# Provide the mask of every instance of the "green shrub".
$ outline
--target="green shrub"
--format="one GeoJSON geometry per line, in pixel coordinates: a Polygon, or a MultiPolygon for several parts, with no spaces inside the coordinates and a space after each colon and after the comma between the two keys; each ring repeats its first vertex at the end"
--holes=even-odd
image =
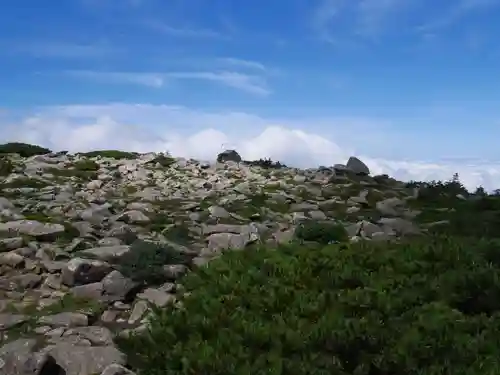
{"type": "Polygon", "coordinates": [[[176,162],[176,159],[168,155],[162,154],[160,154],[157,156],[152,160],[148,163],[155,164],[159,163],[162,167],[166,167],[165,168],[170,166],[176,162]]]}
{"type": "Polygon", "coordinates": [[[471,196],[464,200],[455,198],[448,196],[447,198],[443,196],[439,199],[426,199],[422,198],[414,201],[409,201],[410,207],[416,208],[422,212],[417,216],[417,220],[422,223],[430,223],[445,220],[449,222],[447,224],[430,227],[431,232],[463,237],[490,238],[500,238],[500,203],[500,196],[479,194],[471,196]]]}
{"type": "Polygon", "coordinates": [[[451,180],[446,182],[417,183],[413,182],[406,185],[410,187],[419,187],[419,195],[417,199],[408,201],[410,208],[415,208],[422,212],[416,217],[420,223],[430,223],[438,221],[448,221],[448,224],[437,225],[430,228],[431,232],[453,236],[483,238],[500,238],[500,196],[493,194],[489,195],[480,187],[471,195],[460,182],[457,174],[451,180]],[[461,194],[465,199],[456,197],[461,194]]]}
{"type": "Polygon", "coordinates": [[[48,182],[36,178],[26,177],[19,177],[7,183],[3,183],[1,187],[2,189],[5,188],[11,189],[24,188],[29,188],[40,189],[46,187],[50,185],[48,182]]]}
{"type": "Polygon", "coordinates": [[[187,374],[293,374],[297,375],[326,374],[389,375],[405,374],[438,375],[446,374],[477,375],[500,373],[500,292],[499,264],[489,261],[488,254],[500,254],[499,244],[483,241],[464,242],[445,238],[434,238],[424,242],[393,244],[361,243],[349,245],[331,245],[312,252],[310,248],[294,246],[273,250],[259,249],[255,251],[230,252],[183,278],[183,286],[192,294],[184,300],[182,309],[171,306],[155,312],[148,332],[119,341],[120,346],[128,354],[130,363],[140,375],[187,374]]]}
{"type": "Polygon", "coordinates": [[[40,146],[23,143],[16,142],[13,142],[0,145],[0,154],[7,154],[16,153],[23,157],[29,157],[37,155],[42,155],[46,154],[51,153],[51,150],[44,148],[40,146]]]}
{"type": "Polygon", "coordinates": [[[99,164],[92,160],[81,160],[74,163],[74,169],[78,171],[96,171],[100,168],[99,164]]]}
{"type": "Polygon", "coordinates": [[[177,223],[162,231],[162,234],[169,240],[182,245],[188,245],[192,243],[194,239],[193,235],[189,229],[189,224],[183,223],[177,223]]]}
{"type": "Polygon", "coordinates": [[[104,158],[123,159],[127,159],[131,160],[137,158],[139,154],[134,152],[127,152],[116,150],[96,150],[98,151],[94,151],[83,153],[79,153],[79,155],[91,158],[100,156],[100,157],[104,158]]]}
{"type": "Polygon", "coordinates": [[[266,169],[275,169],[286,168],[287,166],[278,161],[274,162],[270,159],[268,158],[264,158],[266,159],[262,159],[250,161],[244,161],[246,165],[247,164],[253,166],[257,166],[266,169]]]}
{"type": "Polygon", "coordinates": [[[454,174],[451,180],[443,182],[442,181],[420,182],[412,181],[406,184],[407,187],[418,187],[419,191],[417,199],[423,203],[430,204],[452,204],[458,199],[456,195],[461,195],[465,197],[469,197],[469,193],[462,183],[460,182],[458,174],[454,174]]]}
{"type": "Polygon", "coordinates": [[[1,158],[0,159],[0,176],[9,176],[14,170],[14,166],[12,162],[8,159],[4,157],[3,157],[1,158]]]}
{"type": "Polygon", "coordinates": [[[119,262],[119,269],[124,275],[135,281],[146,284],[160,284],[166,281],[165,273],[163,269],[163,265],[174,264],[182,264],[189,265],[191,257],[178,251],[171,247],[141,240],[136,240],[131,246],[130,251],[121,258],[119,262]]]}
{"type": "Polygon", "coordinates": [[[88,181],[93,180],[98,178],[98,175],[96,171],[91,169],[96,167],[86,163],[81,165],[84,169],[76,169],[74,168],[70,169],[48,168],[47,167],[46,172],[51,174],[56,177],[70,178],[74,178],[78,179],[82,181],[88,181]],[[85,169],[89,168],[89,170],[85,169]]]}
{"type": "Polygon", "coordinates": [[[321,244],[325,244],[341,242],[346,242],[349,238],[344,226],[340,224],[328,222],[320,222],[311,220],[300,224],[295,231],[295,237],[300,241],[308,241],[317,242],[321,244]]]}
{"type": "Polygon", "coordinates": [[[500,203],[499,199],[487,199],[473,202],[466,202],[458,206],[453,210],[442,214],[443,219],[448,220],[450,224],[441,225],[431,228],[432,232],[445,234],[464,237],[489,238],[500,238],[500,210],[496,209],[491,206],[489,209],[487,205],[500,203]]]}

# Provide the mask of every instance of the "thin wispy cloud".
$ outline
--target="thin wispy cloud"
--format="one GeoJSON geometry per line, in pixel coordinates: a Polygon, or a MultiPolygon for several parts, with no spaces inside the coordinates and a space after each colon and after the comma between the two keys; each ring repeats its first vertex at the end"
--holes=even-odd
{"type": "Polygon", "coordinates": [[[186,27],[175,27],[169,24],[162,22],[149,20],[141,22],[141,25],[154,31],[167,35],[175,37],[185,38],[220,39],[227,39],[228,36],[214,30],[206,28],[186,27]]]}
{"type": "Polygon", "coordinates": [[[67,76],[82,79],[90,79],[101,83],[122,84],[129,84],[145,86],[155,88],[162,88],[168,81],[175,80],[197,80],[213,82],[259,96],[268,96],[271,92],[265,78],[255,75],[250,75],[237,72],[226,71],[210,72],[205,71],[195,72],[167,72],[163,73],[151,72],[116,72],[98,71],[76,70],[70,70],[63,73],[67,76]]]}
{"type": "Polygon", "coordinates": [[[340,11],[345,4],[345,0],[321,0],[318,6],[313,10],[312,19],[312,26],[314,30],[317,34],[320,39],[327,42],[335,42],[336,40],[331,34],[329,29],[331,21],[340,13],[340,11]]]}
{"type": "Polygon", "coordinates": [[[262,77],[254,75],[249,75],[236,72],[224,71],[222,72],[182,72],[168,73],[168,78],[183,79],[205,80],[219,83],[243,91],[260,96],[267,96],[272,93],[268,86],[266,80],[262,77]]]}
{"type": "Polygon", "coordinates": [[[89,79],[103,83],[126,84],[132,84],[145,86],[158,88],[163,86],[165,80],[164,75],[157,73],[127,72],[103,72],[83,70],[69,70],[64,72],[66,75],[77,78],[84,79],[89,79]]]}
{"type": "Polygon", "coordinates": [[[115,49],[109,46],[100,44],[83,44],[59,42],[33,42],[31,43],[21,44],[12,48],[10,52],[30,55],[39,58],[65,58],[69,59],[92,58],[105,57],[117,51],[115,49]]]}
{"type": "Polygon", "coordinates": [[[266,67],[262,63],[255,61],[241,59],[229,57],[225,57],[223,58],[219,58],[217,59],[220,63],[239,67],[244,68],[253,69],[263,71],[267,71],[266,67]]]}
{"type": "Polygon", "coordinates": [[[500,0],[460,0],[452,7],[448,8],[446,12],[439,17],[431,21],[424,23],[417,28],[417,32],[429,33],[451,26],[470,14],[475,12],[487,10],[496,6],[500,6],[500,0]]]}
{"type": "Polygon", "coordinates": [[[360,0],[357,6],[356,13],[357,20],[356,21],[356,33],[366,36],[374,36],[384,31],[390,21],[394,19],[401,11],[408,9],[413,2],[408,0],[360,0]]]}
{"type": "Polygon", "coordinates": [[[147,0],[79,0],[81,4],[86,7],[97,8],[107,7],[112,6],[123,6],[135,8],[140,6],[144,4],[147,0]]]}
{"type": "Polygon", "coordinates": [[[353,39],[357,38],[370,39],[377,37],[388,29],[398,18],[402,11],[408,10],[410,5],[414,3],[412,0],[353,0],[349,1],[343,0],[321,0],[313,10],[312,19],[312,28],[318,38],[323,41],[336,45],[347,45],[351,44],[353,39]]]}

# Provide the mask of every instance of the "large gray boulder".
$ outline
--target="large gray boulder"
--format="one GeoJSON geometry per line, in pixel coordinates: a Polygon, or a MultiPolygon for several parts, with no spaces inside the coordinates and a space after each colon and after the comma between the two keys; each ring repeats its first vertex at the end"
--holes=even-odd
{"type": "Polygon", "coordinates": [[[234,150],[226,150],[218,154],[217,158],[217,162],[222,163],[229,161],[235,162],[238,163],[242,161],[242,159],[240,155],[234,150]]]}
{"type": "Polygon", "coordinates": [[[364,163],[359,159],[357,157],[351,156],[348,161],[346,165],[346,168],[358,175],[369,175],[370,171],[366,164],[364,163]]]}

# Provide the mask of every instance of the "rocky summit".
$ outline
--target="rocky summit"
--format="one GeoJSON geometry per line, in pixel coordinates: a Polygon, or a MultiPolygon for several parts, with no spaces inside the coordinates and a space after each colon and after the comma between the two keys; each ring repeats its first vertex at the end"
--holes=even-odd
{"type": "Polygon", "coordinates": [[[341,241],[397,241],[406,236],[419,236],[428,229],[418,227],[414,219],[419,212],[409,208],[407,202],[416,197],[416,190],[385,175],[372,177],[367,166],[354,156],[346,164],[305,170],[276,165],[268,161],[244,162],[233,150],[220,155],[219,162],[208,163],[171,157],[163,154],[97,153],[78,154],[54,153],[24,157],[14,154],[4,155],[0,166],[0,368],[1,375],[51,374],[82,375],[133,375],[127,367],[127,358],[114,343],[117,337],[145,330],[152,308],[170,305],[182,307],[183,285],[178,279],[195,268],[201,267],[228,251],[252,251],[253,247],[263,244],[273,246],[300,239],[305,242],[315,240],[302,233],[311,222],[321,227],[330,243],[341,241]]]}

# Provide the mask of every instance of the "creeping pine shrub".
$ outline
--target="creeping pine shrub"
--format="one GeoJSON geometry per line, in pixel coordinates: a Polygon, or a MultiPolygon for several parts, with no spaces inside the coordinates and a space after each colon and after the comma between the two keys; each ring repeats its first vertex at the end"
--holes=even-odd
{"type": "Polygon", "coordinates": [[[445,224],[433,226],[428,230],[432,232],[454,236],[484,238],[500,238],[500,196],[495,194],[489,195],[480,188],[474,194],[470,195],[458,180],[458,176],[456,175],[451,181],[443,183],[441,182],[429,184],[422,188],[417,199],[408,201],[410,207],[415,208],[421,212],[416,219],[422,223],[429,223],[446,220],[445,224]],[[463,195],[466,199],[457,198],[457,194],[463,195]]]}
{"type": "Polygon", "coordinates": [[[443,181],[420,182],[412,181],[406,184],[407,187],[419,187],[418,200],[429,203],[440,204],[453,202],[457,199],[457,195],[462,195],[466,198],[469,194],[469,193],[463,184],[460,182],[458,174],[455,173],[449,181],[441,182],[443,181]]]}
{"type": "Polygon", "coordinates": [[[110,158],[119,160],[120,159],[127,159],[132,160],[137,158],[139,154],[134,152],[128,152],[116,150],[95,150],[97,151],[93,151],[84,153],[80,153],[79,155],[91,158],[94,157],[110,158]]]}
{"type": "Polygon", "coordinates": [[[436,237],[421,241],[383,244],[372,242],[328,246],[314,250],[297,244],[273,250],[261,248],[254,251],[230,252],[189,274],[182,282],[191,294],[183,299],[183,308],[171,306],[154,312],[148,332],[120,340],[119,345],[127,353],[131,366],[141,375],[209,374],[214,375],[241,374],[348,375],[441,375],[445,374],[474,375],[500,374],[500,282],[500,243],[483,240],[465,241],[442,237],[436,237]]]}
{"type": "Polygon", "coordinates": [[[348,241],[349,237],[345,229],[341,224],[330,222],[320,222],[311,220],[300,224],[295,231],[295,238],[300,242],[306,241],[315,242],[322,244],[328,244],[348,241]]]}
{"type": "Polygon", "coordinates": [[[0,154],[7,154],[16,153],[23,157],[29,157],[37,155],[44,155],[52,152],[51,150],[40,146],[23,143],[16,142],[13,142],[0,145],[0,154]]]}
{"type": "Polygon", "coordinates": [[[163,266],[171,264],[178,264],[189,265],[191,260],[190,256],[180,252],[169,246],[141,240],[136,240],[131,246],[130,251],[123,256],[119,262],[119,268],[121,273],[135,281],[146,284],[160,284],[166,281],[166,278],[163,266]]]}
{"type": "Polygon", "coordinates": [[[99,170],[99,164],[92,160],[81,160],[74,163],[74,166],[75,170],[80,171],[90,172],[99,170]]]}
{"type": "Polygon", "coordinates": [[[176,162],[176,159],[167,154],[168,155],[161,153],[148,163],[155,164],[157,164],[157,162],[160,166],[165,167],[165,168],[170,166],[176,162]]]}
{"type": "Polygon", "coordinates": [[[441,213],[443,219],[447,220],[448,224],[438,226],[430,228],[432,232],[445,234],[464,237],[473,237],[480,238],[484,237],[491,238],[500,238],[500,197],[487,196],[460,202],[454,205],[453,209],[447,212],[441,213]]]}
{"type": "Polygon", "coordinates": [[[14,170],[14,166],[12,162],[7,158],[6,157],[2,157],[1,159],[0,157],[0,176],[7,176],[11,174],[14,170]]]}
{"type": "Polygon", "coordinates": [[[245,163],[252,166],[256,166],[260,167],[264,169],[275,169],[286,168],[287,166],[278,161],[277,162],[273,162],[270,158],[264,158],[266,159],[262,159],[250,161],[245,161],[245,163]]]}

